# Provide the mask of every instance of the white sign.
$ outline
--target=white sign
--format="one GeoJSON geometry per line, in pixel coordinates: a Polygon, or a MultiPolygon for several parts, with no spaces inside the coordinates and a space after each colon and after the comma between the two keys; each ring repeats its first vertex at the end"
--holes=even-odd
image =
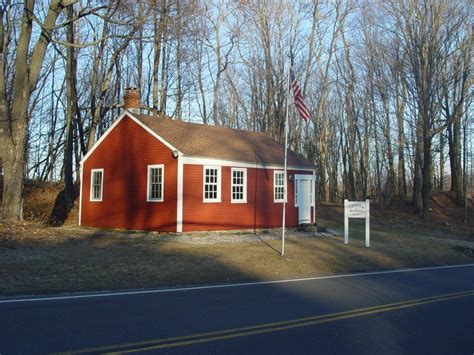
{"type": "Polygon", "coordinates": [[[348,201],[347,198],[344,202],[344,243],[348,245],[349,239],[349,218],[365,218],[365,246],[370,248],[370,200],[360,201],[348,201]]]}
{"type": "Polygon", "coordinates": [[[345,215],[350,218],[365,218],[366,216],[366,202],[353,201],[349,201],[345,200],[345,215]]]}

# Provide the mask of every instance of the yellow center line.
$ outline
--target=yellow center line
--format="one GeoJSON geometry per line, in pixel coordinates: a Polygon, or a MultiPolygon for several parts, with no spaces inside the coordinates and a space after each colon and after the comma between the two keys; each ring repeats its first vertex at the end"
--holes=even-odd
{"type": "Polygon", "coordinates": [[[474,290],[465,291],[435,296],[409,300],[387,304],[322,315],[301,318],[285,321],[274,322],[238,328],[173,337],[130,343],[99,347],[67,352],[69,354],[79,354],[91,352],[106,352],[111,354],[122,353],[120,354],[190,345],[227,339],[274,332],[330,322],[357,317],[391,311],[432,303],[450,300],[463,297],[474,296],[474,290]]]}

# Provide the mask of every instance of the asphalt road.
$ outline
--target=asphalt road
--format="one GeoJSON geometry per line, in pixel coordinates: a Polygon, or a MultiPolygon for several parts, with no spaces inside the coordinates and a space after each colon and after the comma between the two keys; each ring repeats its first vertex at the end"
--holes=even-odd
{"type": "Polygon", "coordinates": [[[0,354],[68,352],[121,352],[195,354],[249,354],[253,353],[294,354],[314,353],[333,354],[474,354],[474,264],[457,267],[421,269],[401,272],[377,273],[302,280],[288,282],[264,283],[167,290],[154,290],[108,294],[83,294],[15,299],[0,299],[0,354]]]}

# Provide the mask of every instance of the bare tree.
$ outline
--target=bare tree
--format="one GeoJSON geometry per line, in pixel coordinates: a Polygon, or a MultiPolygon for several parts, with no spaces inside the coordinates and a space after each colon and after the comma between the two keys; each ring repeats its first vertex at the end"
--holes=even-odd
{"type": "Polygon", "coordinates": [[[432,171],[433,165],[432,145],[433,137],[446,126],[447,121],[441,119],[436,100],[436,94],[439,87],[443,69],[449,57],[443,50],[453,39],[452,34],[457,33],[464,22],[462,16],[456,15],[465,13],[462,5],[442,0],[422,3],[415,0],[406,0],[398,3],[391,3],[390,11],[397,21],[398,26],[397,30],[407,63],[408,86],[413,97],[416,101],[417,115],[417,131],[416,168],[421,174],[415,172],[415,203],[421,193],[422,216],[425,220],[428,216],[429,210],[430,194],[432,187],[432,171]]]}
{"type": "Polygon", "coordinates": [[[28,106],[32,92],[35,90],[45,55],[46,49],[51,40],[52,33],[59,15],[64,9],[77,1],[73,0],[53,0],[49,5],[45,19],[40,25],[41,34],[33,45],[31,42],[33,29],[35,0],[26,0],[24,4],[20,27],[20,32],[17,43],[15,66],[15,77],[12,88],[13,92],[11,101],[7,100],[5,76],[5,58],[7,58],[4,45],[6,35],[3,23],[6,10],[3,6],[0,12],[1,19],[0,24],[0,68],[4,69],[0,71],[0,151],[2,164],[4,172],[2,208],[3,219],[11,219],[15,220],[22,219],[22,205],[23,177],[25,162],[25,151],[29,117],[28,112],[28,106]]]}

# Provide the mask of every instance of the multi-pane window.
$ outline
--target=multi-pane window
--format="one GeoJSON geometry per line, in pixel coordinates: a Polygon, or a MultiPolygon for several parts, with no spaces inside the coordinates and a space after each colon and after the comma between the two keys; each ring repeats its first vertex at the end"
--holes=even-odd
{"type": "Polygon", "coordinates": [[[232,176],[231,177],[232,181],[231,182],[231,203],[247,203],[247,197],[246,184],[247,186],[246,177],[246,168],[232,168],[231,171],[232,176]]]}
{"type": "Polygon", "coordinates": [[[212,167],[204,166],[204,185],[203,198],[204,202],[220,202],[220,174],[221,170],[220,167],[212,167]]]}
{"type": "Polygon", "coordinates": [[[274,202],[283,202],[285,197],[284,172],[282,171],[274,171],[274,202]]]}
{"type": "Polygon", "coordinates": [[[163,190],[164,186],[163,181],[164,178],[163,173],[163,165],[149,165],[148,168],[148,180],[147,197],[147,201],[154,201],[163,202],[163,190]]]}
{"type": "Polygon", "coordinates": [[[103,169],[92,169],[91,172],[91,182],[90,197],[90,201],[102,201],[103,179],[103,169]]]}

